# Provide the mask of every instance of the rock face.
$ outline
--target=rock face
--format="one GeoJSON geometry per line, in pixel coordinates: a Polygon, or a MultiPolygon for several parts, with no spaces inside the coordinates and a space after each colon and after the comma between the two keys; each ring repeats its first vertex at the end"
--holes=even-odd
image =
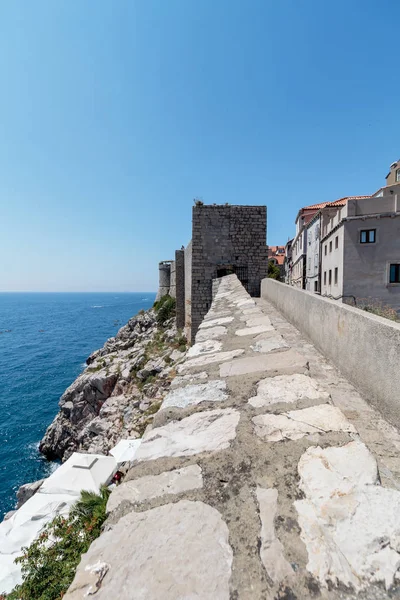
{"type": "Polygon", "coordinates": [[[18,509],[30,498],[38,491],[45,479],[42,479],[37,481],[30,483],[25,484],[20,487],[17,492],[17,504],[16,508],[18,509]]]}
{"type": "Polygon", "coordinates": [[[182,339],[178,339],[178,334],[173,319],[166,323],[163,330],[158,329],[154,310],[150,310],[136,316],[120,329],[116,336],[107,340],[103,347],[90,355],[86,362],[88,366],[64,393],[59,402],[60,411],[46,432],[38,448],[47,458],[65,460],[75,451],[81,451],[107,453],[121,438],[139,438],[152,419],[152,415],[158,408],[170,384],[170,373],[175,362],[180,363],[186,352],[177,352],[177,348],[182,346],[182,339]]]}

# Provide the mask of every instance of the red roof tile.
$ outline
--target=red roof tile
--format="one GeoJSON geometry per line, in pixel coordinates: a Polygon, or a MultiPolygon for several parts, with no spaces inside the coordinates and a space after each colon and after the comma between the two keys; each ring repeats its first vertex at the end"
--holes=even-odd
{"type": "Polygon", "coordinates": [[[327,206],[345,206],[348,200],[353,199],[363,199],[371,197],[369,196],[347,196],[349,197],[344,197],[332,202],[324,202],[304,207],[302,210],[319,210],[326,207],[327,206]]]}

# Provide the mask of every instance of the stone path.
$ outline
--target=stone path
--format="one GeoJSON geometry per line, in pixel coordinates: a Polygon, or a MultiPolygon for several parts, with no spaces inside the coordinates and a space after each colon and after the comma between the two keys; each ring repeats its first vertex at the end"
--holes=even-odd
{"type": "Polygon", "coordinates": [[[126,478],[109,496],[107,528],[83,559],[65,600],[83,599],[93,594],[98,599],[139,600],[281,600],[358,598],[367,599],[400,598],[400,436],[272,306],[262,300],[252,300],[234,275],[222,278],[210,310],[198,332],[196,342],[178,369],[177,377],[154,420],[153,428],[147,431],[126,478]]]}

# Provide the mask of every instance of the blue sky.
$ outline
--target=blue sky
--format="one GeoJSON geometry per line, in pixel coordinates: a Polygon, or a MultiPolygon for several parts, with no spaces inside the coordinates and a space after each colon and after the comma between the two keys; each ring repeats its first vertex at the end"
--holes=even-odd
{"type": "Polygon", "coordinates": [[[393,0],[301,0],[129,0],[43,1],[3,0],[0,5],[0,290],[69,291],[150,291],[157,288],[157,261],[173,257],[173,251],[191,238],[191,208],[195,196],[207,203],[268,204],[268,243],[284,243],[293,234],[295,214],[301,206],[343,196],[373,193],[382,185],[390,163],[400,157],[400,82],[398,66],[398,3],[393,0]]]}

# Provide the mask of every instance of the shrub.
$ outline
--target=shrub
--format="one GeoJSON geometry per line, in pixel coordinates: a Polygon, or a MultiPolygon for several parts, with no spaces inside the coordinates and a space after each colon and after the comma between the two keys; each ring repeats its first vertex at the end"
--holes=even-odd
{"type": "Polygon", "coordinates": [[[100,535],[102,525],[106,517],[106,506],[110,491],[103,486],[99,494],[83,491],[79,500],[71,510],[69,517],[58,516],[47,526],[36,540],[27,548],[23,548],[24,554],[15,561],[21,563],[23,583],[17,586],[11,593],[6,596],[7,600],[61,600],[73,579],[82,554],[87,551],[92,541],[100,535]]]}
{"type": "Polygon", "coordinates": [[[268,263],[268,268],[267,277],[270,278],[280,281],[280,270],[278,266],[274,264],[274,262],[270,260],[268,263]]]}
{"type": "Polygon", "coordinates": [[[164,295],[159,301],[155,302],[153,307],[156,313],[156,317],[158,325],[162,327],[166,321],[175,315],[175,307],[176,303],[175,299],[168,295],[164,295]]]}

